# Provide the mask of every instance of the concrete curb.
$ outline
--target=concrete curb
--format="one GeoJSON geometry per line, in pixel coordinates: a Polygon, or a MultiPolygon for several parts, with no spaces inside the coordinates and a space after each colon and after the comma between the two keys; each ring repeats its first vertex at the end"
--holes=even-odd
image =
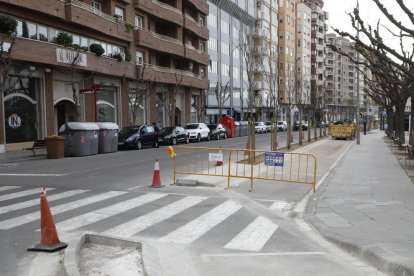
{"type": "Polygon", "coordinates": [[[70,242],[65,252],[63,267],[64,276],[80,276],[79,266],[80,250],[88,243],[100,245],[105,245],[117,247],[132,247],[137,248],[141,251],[144,275],[151,276],[162,276],[161,268],[156,257],[155,250],[145,243],[127,239],[114,238],[109,236],[99,235],[92,233],[85,233],[81,238],[70,242]]]}

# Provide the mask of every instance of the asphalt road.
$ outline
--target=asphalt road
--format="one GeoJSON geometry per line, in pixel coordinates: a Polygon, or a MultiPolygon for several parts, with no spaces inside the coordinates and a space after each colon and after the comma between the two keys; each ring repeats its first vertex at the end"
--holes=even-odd
{"type": "MultiPolygon", "coordinates": [[[[159,148],[147,148],[140,150],[124,150],[115,153],[76,158],[23,160],[17,162],[0,164],[0,257],[1,275],[56,275],[51,273],[40,273],[35,269],[39,253],[27,252],[28,247],[39,241],[39,187],[48,187],[47,195],[61,240],[67,241],[79,236],[86,230],[123,237],[131,237],[148,242],[155,247],[167,275],[201,275],[279,275],[332,275],[369,275],[366,270],[350,265],[349,258],[344,262],[344,256],[328,246],[321,246],[318,238],[309,234],[305,235],[298,225],[285,218],[284,212],[302,199],[309,192],[310,187],[286,185],[275,187],[265,186],[259,191],[250,194],[247,189],[227,191],[215,188],[169,187],[173,174],[173,161],[166,152],[166,145],[159,148]],[[155,158],[160,160],[161,183],[168,186],[161,189],[148,188],[152,181],[155,158]]],[[[247,137],[209,141],[190,145],[208,147],[239,148],[244,149],[247,137]]],[[[270,149],[270,134],[257,134],[256,139],[256,148],[266,150],[270,149]]],[[[322,168],[321,173],[344,151],[344,146],[335,146],[335,152],[322,168]]],[[[54,254],[43,267],[58,265],[59,255],[54,254]]],[[[286,142],[286,131],[279,135],[279,144],[283,146],[286,142]]],[[[183,153],[190,159],[196,155],[195,151],[187,150],[183,153]]]]}

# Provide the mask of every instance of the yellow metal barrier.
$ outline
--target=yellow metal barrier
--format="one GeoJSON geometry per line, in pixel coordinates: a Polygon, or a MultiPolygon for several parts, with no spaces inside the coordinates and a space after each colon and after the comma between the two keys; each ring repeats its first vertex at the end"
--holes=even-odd
{"type": "Polygon", "coordinates": [[[330,124],[329,127],[332,138],[337,139],[353,139],[355,136],[356,127],[355,124],[345,125],[338,125],[330,124]]]}
{"type": "Polygon", "coordinates": [[[212,148],[200,147],[176,146],[174,149],[176,155],[174,157],[174,175],[173,184],[176,184],[176,176],[180,174],[187,175],[220,176],[227,177],[227,189],[231,188],[230,183],[231,178],[241,178],[250,179],[250,192],[254,189],[253,179],[288,182],[313,185],[313,191],[315,191],[316,179],[317,161],[315,156],[311,154],[293,153],[288,153],[272,151],[241,149],[212,148]],[[187,156],[192,153],[192,158],[187,156]]]}

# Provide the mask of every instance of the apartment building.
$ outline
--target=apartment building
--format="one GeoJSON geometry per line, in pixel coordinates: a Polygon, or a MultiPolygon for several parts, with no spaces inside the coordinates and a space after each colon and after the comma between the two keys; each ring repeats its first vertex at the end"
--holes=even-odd
{"type": "Polygon", "coordinates": [[[256,112],[256,119],[262,121],[266,121],[277,115],[278,105],[278,17],[278,1],[274,0],[258,0],[257,7],[255,30],[252,41],[254,45],[253,52],[254,89],[256,112]]]}
{"type": "Polygon", "coordinates": [[[279,36],[278,40],[279,50],[279,105],[281,105],[281,118],[279,119],[285,120],[289,112],[285,110],[291,110],[295,103],[296,89],[296,44],[296,1],[292,0],[279,0],[279,36]]]}
{"type": "Polygon", "coordinates": [[[246,35],[250,34],[255,21],[256,2],[253,0],[246,0],[236,1],[224,0],[220,1],[214,0],[208,1],[209,9],[207,24],[210,35],[208,42],[208,53],[210,57],[210,63],[208,67],[208,76],[210,84],[206,97],[206,121],[211,123],[218,122],[221,115],[233,116],[238,120],[244,119],[242,115],[247,111],[248,86],[247,77],[247,68],[243,54],[245,49],[245,41],[246,35]],[[219,113],[221,109],[222,114],[219,113]]]}
{"type": "Polygon", "coordinates": [[[210,7],[205,0],[162,0],[158,1],[104,0],[46,0],[24,1],[0,0],[0,13],[14,17],[18,23],[16,38],[11,44],[9,39],[5,44],[12,45],[11,56],[14,61],[9,78],[6,82],[0,108],[0,152],[10,149],[26,147],[26,143],[57,133],[60,126],[69,121],[106,121],[118,123],[121,127],[125,125],[156,122],[160,126],[182,124],[197,120],[201,107],[202,93],[208,89],[207,69],[209,62],[207,47],[209,32],[206,23],[210,7]],[[72,36],[74,44],[70,47],[58,44],[61,32],[72,36]],[[92,52],[91,45],[98,44],[103,50],[102,56],[92,52]]]}
{"type": "MultiPolygon", "coordinates": [[[[293,111],[295,114],[295,119],[299,120],[299,109],[304,110],[304,108],[311,104],[311,8],[305,3],[298,2],[296,9],[296,42],[296,58],[297,56],[296,65],[296,86],[295,107],[293,111]]],[[[302,112],[302,120],[307,120],[307,114],[302,112]]]]}
{"type": "Polygon", "coordinates": [[[326,100],[326,105],[329,111],[328,116],[330,120],[338,120],[351,119],[355,118],[357,102],[357,90],[359,86],[359,112],[363,115],[368,111],[369,115],[373,115],[372,110],[377,110],[373,102],[369,103],[369,99],[365,92],[369,87],[368,83],[364,81],[364,75],[371,79],[372,77],[370,70],[367,66],[359,65],[360,74],[357,73],[357,68],[352,59],[363,61],[364,57],[360,54],[357,58],[357,53],[352,42],[345,38],[340,37],[335,34],[327,34],[327,48],[326,69],[327,75],[326,100]],[[338,51],[332,51],[333,45],[338,51]]]}

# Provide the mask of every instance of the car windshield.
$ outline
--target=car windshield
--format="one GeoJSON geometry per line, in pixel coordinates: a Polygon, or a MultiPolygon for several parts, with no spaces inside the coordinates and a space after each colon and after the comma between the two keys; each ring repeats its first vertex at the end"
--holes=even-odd
{"type": "Polygon", "coordinates": [[[261,124],[262,123],[259,122],[255,123],[255,126],[260,126],[261,124]]]}
{"type": "Polygon", "coordinates": [[[283,122],[277,122],[278,125],[283,125],[283,122]]]}
{"type": "Polygon", "coordinates": [[[208,127],[210,129],[216,129],[217,125],[215,124],[209,124],[208,127]]]}
{"type": "Polygon", "coordinates": [[[266,122],[266,125],[271,125],[271,122],[266,122]]]}
{"type": "Polygon", "coordinates": [[[135,126],[133,127],[128,127],[122,128],[120,132],[119,131],[119,135],[123,135],[122,136],[126,135],[130,135],[135,133],[139,130],[140,126],[135,126]]]}
{"type": "Polygon", "coordinates": [[[197,124],[188,124],[188,126],[187,124],[185,128],[188,129],[196,129],[200,126],[197,124]]]}
{"type": "Polygon", "coordinates": [[[162,128],[160,131],[160,133],[171,134],[174,130],[176,128],[172,127],[164,127],[166,128],[162,128]]]}

